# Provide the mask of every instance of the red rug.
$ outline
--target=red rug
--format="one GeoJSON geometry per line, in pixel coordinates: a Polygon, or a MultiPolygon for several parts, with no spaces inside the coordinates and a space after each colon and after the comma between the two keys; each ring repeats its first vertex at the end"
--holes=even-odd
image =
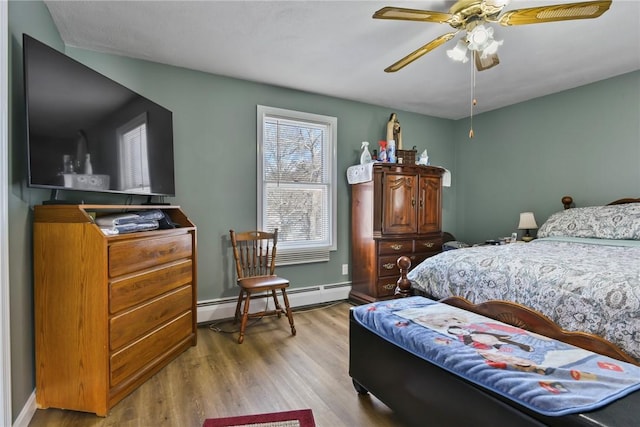
{"type": "Polygon", "coordinates": [[[209,419],[205,420],[203,427],[229,427],[233,426],[270,427],[315,427],[315,424],[312,412],[309,408],[304,410],[297,410],[264,414],[248,415],[244,416],[209,419]]]}

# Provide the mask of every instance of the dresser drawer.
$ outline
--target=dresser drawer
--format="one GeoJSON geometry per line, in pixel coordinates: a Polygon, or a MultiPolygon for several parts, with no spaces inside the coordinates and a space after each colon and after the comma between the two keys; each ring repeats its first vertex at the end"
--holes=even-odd
{"type": "Polygon", "coordinates": [[[383,278],[379,278],[377,284],[377,297],[380,298],[392,296],[394,295],[397,284],[398,277],[390,277],[383,278]]]}
{"type": "Polygon", "coordinates": [[[442,239],[438,238],[434,239],[415,239],[415,247],[414,252],[419,253],[426,253],[424,252],[433,253],[438,253],[442,251],[442,239]]]}
{"type": "Polygon", "coordinates": [[[110,358],[110,385],[114,387],[131,376],[139,374],[141,370],[150,364],[161,360],[163,352],[171,350],[176,344],[190,336],[192,332],[192,313],[188,312],[176,319],[128,346],[112,354],[110,358]]]}
{"type": "Polygon", "coordinates": [[[109,323],[110,329],[110,349],[115,350],[127,344],[151,330],[187,311],[191,309],[193,300],[192,287],[187,286],[156,299],[135,309],[126,312],[110,319],[109,323]]]}
{"type": "Polygon", "coordinates": [[[412,253],[413,249],[413,240],[395,240],[391,241],[378,241],[378,254],[381,255],[397,254],[398,257],[404,254],[412,253]]]}
{"type": "Polygon", "coordinates": [[[190,258],[192,255],[192,239],[190,234],[174,235],[158,238],[135,239],[130,241],[120,242],[116,242],[109,246],[109,277],[115,277],[125,274],[130,273],[184,258],[190,258]]]}
{"type": "Polygon", "coordinates": [[[110,314],[113,314],[146,301],[167,292],[192,282],[193,278],[193,270],[192,260],[188,259],[179,261],[137,274],[117,279],[111,281],[109,291],[109,296],[110,314]]]}

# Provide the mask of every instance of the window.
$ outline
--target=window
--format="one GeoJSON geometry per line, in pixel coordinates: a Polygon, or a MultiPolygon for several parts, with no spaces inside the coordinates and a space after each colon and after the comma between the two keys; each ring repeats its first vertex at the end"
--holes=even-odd
{"type": "Polygon", "coordinates": [[[120,187],[126,191],[147,193],[151,191],[147,147],[147,132],[146,128],[147,120],[146,113],[143,113],[117,129],[119,150],[120,187]]]}
{"type": "Polygon", "coordinates": [[[325,261],[329,261],[329,252],[336,249],[336,148],[337,118],[262,106],[257,107],[258,148],[257,223],[259,229],[268,230],[278,229],[278,265],[325,261]]]}

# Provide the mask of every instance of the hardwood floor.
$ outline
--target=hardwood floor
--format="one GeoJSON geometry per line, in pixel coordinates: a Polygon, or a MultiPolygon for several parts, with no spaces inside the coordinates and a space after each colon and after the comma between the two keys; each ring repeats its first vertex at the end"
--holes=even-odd
{"type": "Polygon", "coordinates": [[[220,417],[310,408],[313,412],[317,427],[356,426],[368,427],[403,426],[391,410],[371,395],[360,396],[355,391],[348,373],[348,318],[349,302],[340,302],[327,306],[293,312],[298,336],[291,336],[286,316],[279,319],[272,317],[260,320],[248,327],[244,343],[237,345],[237,326],[227,321],[216,325],[221,331],[217,332],[204,325],[198,329],[198,345],[189,349],[112,409],[106,418],[79,412],[54,409],[37,410],[28,426],[113,426],[124,427],[143,426],[200,427],[206,418],[220,417]]]}

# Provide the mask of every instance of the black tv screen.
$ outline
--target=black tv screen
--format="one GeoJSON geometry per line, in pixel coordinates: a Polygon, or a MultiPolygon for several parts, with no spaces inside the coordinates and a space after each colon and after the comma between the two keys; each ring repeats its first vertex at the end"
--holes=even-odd
{"type": "Polygon", "coordinates": [[[29,36],[24,33],[23,38],[25,97],[27,127],[28,157],[28,186],[40,188],[89,191],[142,195],[175,196],[172,112],[103,75],[29,36]]]}

